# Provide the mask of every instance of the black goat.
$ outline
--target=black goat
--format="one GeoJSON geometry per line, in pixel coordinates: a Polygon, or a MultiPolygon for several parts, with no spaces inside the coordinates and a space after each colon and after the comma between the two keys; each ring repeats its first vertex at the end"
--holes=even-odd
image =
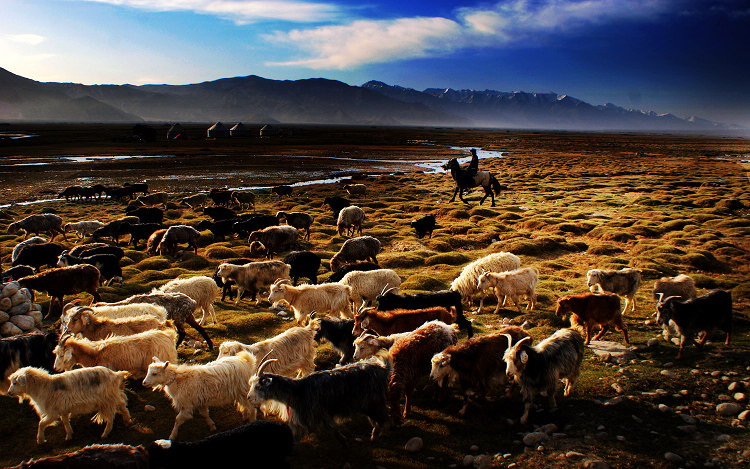
{"type": "Polygon", "coordinates": [[[351,362],[355,351],[353,331],[355,321],[352,319],[343,319],[328,317],[315,318],[315,312],[310,315],[310,326],[315,332],[314,339],[316,343],[320,344],[325,339],[342,355],[338,363],[342,365],[351,362]]]}
{"type": "Polygon", "coordinates": [[[0,393],[6,393],[9,385],[7,377],[18,369],[28,366],[43,368],[52,373],[54,372],[53,365],[56,357],[53,351],[58,341],[58,334],[53,331],[45,333],[26,334],[13,337],[0,339],[0,393]]]}
{"type": "Polygon", "coordinates": [[[301,277],[308,278],[312,284],[317,284],[317,274],[320,267],[321,261],[319,256],[309,251],[293,251],[283,258],[283,262],[291,266],[290,272],[289,274],[293,281],[293,286],[296,286],[299,278],[301,277]]]}
{"type": "Polygon", "coordinates": [[[214,188],[210,190],[208,195],[212,200],[215,206],[228,206],[232,199],[232,191],[225,188],[217,189],[219,188],[214,188]]]}
{"type": "Polygon", "coordinates": [[[214,241],[219,241],[223,240],[227,237],[232,238],[235,233],[234,224],[240,219],[236,217],[234,218],[225,219],[214,221],[202,220],[194,227],[199,231],[210,230],[214,237],[214,241]]]}
{"type": "Polygon", "coordinates": [[[293,191],[292,187],[288,185],[279,185],[272,188],[271,191],[276,194],[280,197],[285,196],[290,196],[293,191]]]}
{"type": "Polygon", "coordinates": [[[12,262],[12,266],[26,265],[32,267],[37,271],[43,266],[55,267],[59,256],[65,249],[62,245],[50,242],[39,244],[31,244],[24,247],[12,262]]]}
{"type": "Polygon", "coordinates": [[[157,224],[161,224],[164,218],[164,214],[163,210],[157,207],[138,207],[126,211],[127,215],[134,216],[138,217],[141,224],[150,223],[157,224]]]}
{"type": "Polygon", "coordinates": [[[92,265],[98,269],[100,273],[99,280],[101,284],[105,280],[107,281],[106,285],[111,284],[113,280],[118,280],[122,285],[122,270],[119,264],[119,259],[114,254],[96,254],[85,257],[77,257],[70,254],[66,251],[60,254],[57,264],[58,267],[71,266],[81,264],[88,264],[92,265]]]}
{"type": "Polygon", "coordinates": [[[438,306],[448,309],[454,307],[456,311],[456,322],[461,330],[466,330],[469,339],[473,337],[473,330],[471,322],[466,319],[463,313],[461,295],[458,291],[450,290],[441,291],[408,295],[401,295],[391,292],[387,292],[375,298],[378,304],[377,309],[381,311],[390,311],[398,309],[415,310],[438,306]]]}
{"type": "Polygon", "coordinates": [[[5,283],[11,280],[16,280],[26,276],[33,275],[35,270],[31,267],[26,265],[18,265],[2,272],[0,282],[5,283]]]}
{"type": "Polygon", "coordinates": [[[358,262],[360,263],[348,264],[332,273],[323,283],[331,283],[340,281],[347,273],[354,271],[368,271],[375,270],[383,268],[376,263],[368,262],[358,262]]]}
{"type": "Polygon", "coordinates": [[[122,248],[116,246],[106,245],[95,245],[100,243],[94,243],[96,244],[78,246],[69,251],[70,254],[79,257],[88,257],[97,254],[111,254],[116,256],[119,260],[124,256],[124,252],[122,248]]]}
{"type": "Polygon", "coordinates": [[[410,221],[410,226],[415,229],[418,238],[423,238],[426,234],[431,238],[436,225],[436,218],[432,215],[428,215],[422,218],[410,221]]]}
{"type": "Polygon", "coordinates": [[[247,238],[252,232],[264,229],[270,226],[278,226],[279,224],[278,218],[272,215],[258,214],[254,214],[253,216],[244,220],[236,222],[233,228],[234,232],[238,234],[239,237],[243,238],[247,238]]]}

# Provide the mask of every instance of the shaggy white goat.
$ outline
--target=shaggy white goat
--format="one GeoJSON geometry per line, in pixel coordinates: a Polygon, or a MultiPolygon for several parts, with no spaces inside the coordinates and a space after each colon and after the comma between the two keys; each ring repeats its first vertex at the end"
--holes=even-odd
{"type": "Polygon", "coordinates": [[[316,311],[320,313],[331,312],[331,314],[338,314],[344,318],[353,318],[350,302],[351,287],[337,283],[314,285],[303,284],[297,287],[292,286],[290,280],[278,280],[272,285],[268,299],[272,303],[285,300],[290,304],[298,324],[302,325],[312,312],[316,311]]]}
{"type": "Polygon", "coordinates": [[[520,314],[520,299],[521,295],[526,295],[529,300],[526,310],[533,310],[536,303],[536,298],[535,289],[538,282],[538,271],[533,267],[526,267],[510,271],[497,273],[491,272],[485,272],[479,276],[477,288],[481,292],[493,286],[497,300],[497,306],[494,312],[497,315],[501,306],[500,299],[510,297],[520,314]]]}
{"type": "Polygon", "coordinates": [[[112,335],[124,336],[131,335],[153,329],[162,330],[173,327],[171,321],[162,321],[151,315],[145,315],[113,319],[96,316],[91,308],[81,307],[67,315],[67,321],[62,324],[61,334],[80,334],[85,338],[91,340],[103,340],[112,335]]]}
{"type": "Polygon", "coordinates": [[[202,315],[199,324],[203,325],[207,315],[211,318],[212,323],[218,323],[213,305],[219,293],[219,288],[216,283],[211,277],[205,276],[198,276],[187,278],[180,278],[172,280],[158,288],[158,291],[174,293],[184,293],[195,301],[202,311],[202,315]]]}
{"type": "Polygon", "coordinates": [[[265,358],[278,360],[269,364],[267,368],[268,372],[293,378],[306,375],[314,371],[315,367],[314,361],[315,353],[314,331],[304,327],[293,327],[269,339],[251,344],[244,344],[237,341],[225,341],[220,345],[218,358],[235,355],[243,351],[250,353],[258,360],[265,358]]]}
{"type": "Polygon", "coordinates": [[[398,294],[401,279],[397,273],[390,269],[378,269],[369,271],[353,271],[346,274],[338,283],[350,286],[352,291],[350,297],[355,306],[359,306],[364,301],[373,302],[377,296],[388,290],[398,294]]]}
{"type": "MultiPolygon", "coordinates": [[[[450,289],[458,291],[464,299],[468,301],[470,307],[473,307],[472,295],[478,292],[477,288],[479,276],[486,271],[493,272],[502,272],[520,268],[520,259],[512,253],[503,252],[494,253],[476,260],[465,266],[460,274],[451,284],[450,289]]],[[[478,310],[481,310],[483,306],[484,296],[481,299],[478,310]]]]}
{"type": "Polygon", "coordinates": [[[75,232],[77,237],[81,240],[84,239],[85,236],[93,234],[94,231],[106,225],[98,220],[85,220],[77,222],[67,223],[64,226],[64,233],[68,234],[67,233],[71,231],[75,232]]]}

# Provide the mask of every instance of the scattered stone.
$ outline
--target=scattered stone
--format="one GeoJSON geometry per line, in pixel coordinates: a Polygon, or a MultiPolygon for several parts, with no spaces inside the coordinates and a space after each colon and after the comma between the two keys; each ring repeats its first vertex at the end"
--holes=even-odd
{"type": "Polygon", "coordinates": [[[544,432],[533,432],[526,434],[523,438],[523,443],[527,446],[533,446],[537,445],[542,442],[549,440],[549,436],[544,432]]]}
{"type": "Polygon", "coordinates": [[[418,452],[423,449],[424,445],[423,439],[419,437],[412,437],[405,443],[404,449],[409,452],[414,453],[418,452]]]}
{"type": "Polygon", "coordinates": [[[738,392],[733,395],[733,396],[736,401],[742,402],[746,400],[747,398],[745,394],[741,392],[738,392]]]}
{"type": "Polygon", "coordinates": [[[606,427],[604,425],[600,425],[595,429],[598,431],[604,431],[606,427]]]}
{"type": "Polygon", "coordinates": [[[679,375],[677,372],[670,370],[664,369],[660,371],[661,375],[671,379],[675,379],[679,377],[679,375]]]}
{"type": "Polygon", "coordinates": [[[605,361],[611,361],[617,363],[623,364],[634,358],[635,356],[634,352],[627,347],[618,342],[608,341],[596,341],[592,340],[589,344],[589,348],[593,351],[600,360],[605,361]],[[610,357],[605,360],[606,356],[610,357]]]}
{"type": "Polygon", "coordinates": [[[492,466],[492,462],[488,454],[482,454],[476,457],[475,457],[473,462],[474,468],[479,469],[488,469],[492,466]]]}
{"type": "Polygon", "coordinates": [[[675,453],[669,452],[664,453],[664,458],[668,461],[674,463],[681,463],[684,459],[679,455],[675,453]]]}
{"type": "Polygon", "coordinates": [[[538,432],[543,432],[548,434],[554,432],[558,430],[558,426],[553,423],[550,423],[538,428],[533,431],[538,432]]]}
{"type": "Polygon", "coordinates": [[[740,385],[736,381],[731,383],[727,386],[728,391],[732,392],[738,390],[740,385]]]}
{"type": "Polygon", "coordinates": [[[611,384],[611,387],[619,394],[623,393],[624,391],[623,387],[618,383],[616,382],[611,384]]]}
{"type": "Polygon", "coordinates": [[[604,461],[596,460],[583,460],[580,466],[584,469],[610,469],[610,465],[604,461]]]}
{"type": "Polygon", "coordinates": [[[552,439],[559,439],[566,438],[568,434],[564,433],[561,432],[551,433],[552,439]]]}
{"type": "Polygon", "coordinates": [[[473,446],[472,444],[469,450],[472,452],[477,452],[479,450],[479,446],[475,444],[473,446]]]}
{"type": "Polygon", "coordinates": [[[680,418],[687,424],[691,425],[695,425],[697,423],[697,419],[689,415],[684,414],[680,414],[680,418]]]}
{"type": "Polygon", "coordinates": [[[472,465],[473,465],[474,460],[474,456],[472,455],[466,455],[463,459],[462,464],[464,467],[468,467],[472,465]]]}
{"type": "Polygon", "coordinates": [[[668,368],[672,367],[675,364],[672,362],[667,362],[662,365],[663,367],[668,368]]]}
{"type": "Polygon", "coordinates": [[[610,435],[605,431],[600,431],[595,434],[595,436],[598,438],[606,438],[610,435]]]}
{"type": "Polygon", "coordinates": [[[724,394],[720,394],[718,397],[718,400],[728,402],[726,401],[730,401],[733,399],[728,395],[724,394]]]}
{"type": "Polygon", "coordinates": [[[573,460],[579,460],[583,458],[584,454],[574,451],[570,451],[566,453],[565,454],[565,458],[573,460]]]}
{"type": "Polygon", "coordinates": [[[683,396],[687,396],[689,393],[690,392],[686,389],[682,389],[684,390],[680,390],[679,394],[683,396]]]}
{"type": "Polygon", "coordinates": [[[510,453],[506,453],[501,456],[505,459],[509,459],[508,458],[512,457],[512,454],[510,453]]]}
{"type": "Polygon", "coordinates": [[[622,435],[617,435],[615,438],[619,441],[626,441],[626,437],[622,435]]]}
{"type": "Polygon", "coordinates": [[[151,412],[155,411],[157,409],[154,406],[150,405],[145,405],[144,407],[144,411],[151,412]]]}
{"type": "Polygon", "coordinates": [[[721,371],[716,370],[716,371],[711,372],[710,375],[712,377],[717,377],[721,375],[721,371]]]}
{"type": "Polygon", "coordinates": [[[625,396],[617,396],[613,398],[608,400],[603,403],[605,406],[612,405],[616,405],[621,403],[625,400],[625,396]]]}
{"type": "Polygon", "coordinates": [[[742,410],[741,406],[735,403],[725,403],[720,404],[716,406],[716,411],[719,415],[731,417],[736,416],[742,410]]]}
{"type": "Polygon", "coordinates": [[[657,407],[659,408],[657,409],[664,413],[668,413],[672,411],[672,409],[668,406],[664,404],[659,404],[657,407]]]}
{"type": "Polygon", "coordinates": [[[750,416],[750,410],[745,410],[738,415],[738,419],[742,421],[747,421],[750,416]]]}
{"type": "Polygon", "coordinates": [[[545,449],[546,448],[542,445],[540,445],[536,448],[538,452],[543,452],[545,449]]]}

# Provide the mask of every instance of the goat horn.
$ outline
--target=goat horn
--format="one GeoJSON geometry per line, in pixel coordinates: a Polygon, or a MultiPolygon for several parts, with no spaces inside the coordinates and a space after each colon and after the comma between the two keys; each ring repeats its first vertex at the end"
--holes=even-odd
{"type": "Polygon", "coordinates": [[[508,347],[511,347],[512,343],[512,337],[511,335],[506,333],[502,333],[501,335],[507,338],[508,342],[508,347]]]}
{"type": "Polygon", "coordinates": [[[533,339],[529,336],[523,338],[514,344],[514,347],[518,347],[520,344],[526,340],[532,341],[531,340],[533,339]]]}
{"type": "Polygon", "coordinates": [[[381,296],[383,296],[387,294],[393,290],[395,290],[399,287],[391,287],[386,289],[386,287],[385,286],[383,292],[381,292],[381,296]]]}
{"type": "Polygon", "coordinates": [[[278,359],[274,358],[275,359],[270,359],[263,361],[256,371],[256,375],[260,376],[262,374],[263,370],[268,364],[279,361],[278,359]]]}
{"type": "Polygon", "coordinates": [[[658,294],[657,292],[658,298],[658,299],[657,303],[660,304],[663,302],[664,294],[663,292],[659,292],[658,294]]]}
{"type": "Polygon", "coordinates": [[[663,300],[663,303],[665,303],[674,298],[680,299],[679,298],[681,297],[678,295],[672,295],[674,296],[670,296],[663,300]]]}
{"type": "Polygon", "coordinates": [[[314,320],[315,318],[316,313],[317,315],[317,311],[312,311],[309,316],[310,321],[314,320]]]}

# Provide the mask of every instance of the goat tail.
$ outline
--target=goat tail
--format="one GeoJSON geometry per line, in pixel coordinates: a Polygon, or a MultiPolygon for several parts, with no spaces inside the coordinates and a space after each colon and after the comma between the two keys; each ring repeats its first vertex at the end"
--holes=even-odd
{"type": "Polygon", "coordinates": [[[490,174],[490,182],[494,191],[494,193],[496,196],[500,194],[502,187],[499,182],[495,177],[494,175],[490,174]]]}

